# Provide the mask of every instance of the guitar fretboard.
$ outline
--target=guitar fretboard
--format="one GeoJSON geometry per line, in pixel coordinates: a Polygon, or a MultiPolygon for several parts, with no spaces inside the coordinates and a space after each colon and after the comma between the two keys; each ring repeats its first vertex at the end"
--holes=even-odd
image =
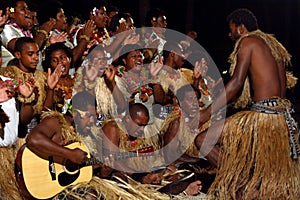
{"type": "MultiPolygon", "coordinates": [[[[113,153],[109,154],[112,155],[114,160],[121,160],[134,157],[138,157],[139,153],[137,152],[124,152],[120,153],[113,153]]],[[[87,159],[85,163],[86,166],[94,165],[103,163],[105,162],[105,158],[109,158],[109,156],[102,156],[100,157],[95,157],[87,159]]]]}

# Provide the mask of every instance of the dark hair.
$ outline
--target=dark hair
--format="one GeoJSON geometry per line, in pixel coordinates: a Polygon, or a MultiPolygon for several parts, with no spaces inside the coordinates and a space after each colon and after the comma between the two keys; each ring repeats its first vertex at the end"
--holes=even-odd
{"type": "Polygon", "coordinates": [[[137,50],[141,50],[139,51],[143,52],[142,47],[140,45],[136,44],[128,44],[124,46],[123,46],[120,52],[119,57],[116,64],[121,64],[123,63],[122,59],[125,59],[128,55],[131,52],[137,50]]]}
{"type": "Polygon", "coordinates": [[[82,9],[83,13],[82,18],[87,21],[88,19],[89,21],[89,15],[92,10],[96,7],[97,9],[107,5],[106,1],[104,0],[91,0],[85,1],[86,0],[82,1],[82,5],[83,11],[82,9]]]}
{"type": "Polygon", "coordinates": [[[114,33],[119,25],[120,27],[120,23],[119,20],[122,18],[127,21],[128,18],[132,16],[128,13],[119,13],[115,15],[111,18],[111,20],[109,30],[113,31],[114,33]]]}
{"type": "Polygon", "coordinates": [[[147,116],[149,116],[149,112],[146,106],[141,103],[133,103],[129,104],[129,113],[131,118],[133,119],[137,119],[138,115],[139,117],[138,113],[141,112],[145,114],[147,116]]]}
{"type": "Polygon", "coordinates": [[[151,22],[153,19],[154,17],[157,21],[157,18],[161,16],[165,16],[166,14],[166,12],[160,8],[151,8],[147,13],[145,19],[145,26],[150,27],[152,26],[151,22]]]}
{"type": "Polygon", "coordinates": [[[42,0],[44,1],[40,1],[40,4],[38,8],[38,13],[37,17],[39,24],[42,24],[50,20],[50,18],[52,18],[56,19],[57,15],[57,14],[59,11],[59,9],[63,8],[63,5],[61,1],[57,0],[42,0]]]}
{"type": "Polygon", "coordinates": [[[195,92],[195,94],[197,97],[197,99],[200,99],[201,98],[201,94],[199,90],[194,86],[190,84],[186,84],[188,85],[185,85],[179,88],[176,93],[176,96],[180,103],[181,100],[182,102],[185,97],[186,92],[190,92],[191,91],[195,92]]]}
{"type": "Polygon", "coordinates": [[[52,44],[45,49],[45,59],[42,63],[43,69],[45,71],[47,71],[48,68],[51,68],[52,72],[53,70],[51,63],[51,56],[52,52],[59,50],[60,50],[64,51],[69,59],[71,59],[70,66],[70,68],[72,68],[74,64],[73,53],[71,49],[64,44],[64,42],[59,42],[52,44]]]}
{"type": "Polygon", "coordinates": [[[118,7],[114,5],[109,5],[107,8],[107,13],[114,12],[119,12],[120,11],[118,7]]]}
{"type": "Polygon", "coordinates": [[[83,111],[87,110],[89,105],[95,106],[96,109],[96,100],[95,96],[90,93],[87,91],[82,91],[77,93],[73,96],[71,101],[72,107],[72,109],[76,109],[83,110],[83,111]]]}
{"type": "Polygon", "coordinates": [[[174,51],[177,50],[182,50],[182,49],[181,45],[177,42],[172,41],[168,41],[164,44],[163,49],[162,55],[165,60],[169,55],[172,50],[174,51]]]}
{"type": "Polygon", "coordinates": [[[33,38],[29,37],[21,37],[17,38],[17,39],[15,43],[14,52],[22,52],[23,48],[24,45],[28,43],[32,43],[36,44],[36,43],[33,38]]]}
{"type": "Polygon", "coordinates": [[[254,31],[258,29],[258,25],[256,17],[251,11],[245,8],[241,8],[236,10],[235,10],[228,15],[226,20],[229,24],[231,22],[235,24],[235,25],[239,25],[243,24],[249,32],[254,31]]]}
{"type": "Polygon", "coordinates": [[[17,4],[18,1],[23,1],[27,3],[29,1],[23,0],[1,0],[0,9],[4,11],[2,12],[5,12],[7,7],[11,8],[9,7],[15,8],[17,4]]]}

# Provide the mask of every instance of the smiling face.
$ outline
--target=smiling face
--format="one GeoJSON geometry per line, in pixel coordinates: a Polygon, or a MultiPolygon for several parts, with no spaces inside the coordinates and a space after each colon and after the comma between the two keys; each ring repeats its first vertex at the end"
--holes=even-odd
{"type": "Polygon", "coordinates": [[[131,72],[140,72],[142,70],[143,66],[143,55],[141,51],[139,50],[134,50],[130,52],[129,52],[127,56],[123,61],[128,71],[131,70],[133,71],[131,72]]]}
{"type": "Polygon", "coordinates": [[[67,28],[67,18],[64,13],[64,10],[61,8],[60,8],[56,16],[56,24],[52,27],[60,31],[65,31],[67,28]]]}
{"type": "Polygon", "coordinates": [[[108,62],[108,58],[106,56],[106,52],[102,49],[96,48],[92,50],[88,56],[88,60],[91,67],[95,67],[98,69],[98,73],[101,77],[102,76],[107,66],[108,62]]]}
{"type": "Polygon", "coordinates": [[[99,28],[105,28],[107,24],[108,20],[108,16],[107,15],[105,6],[104,6],[99,9],[94,9],[91,14],[91,18],[95,23],[95,25],[99,28]]]}
{"type": "Polygon", "coordinates": [[[61,67],[62,74],[61,76],[63,77],[69,74],[70,64],[71,58],[69,58],[64,50],[59,49],[54,51],[51,54],[51,65],[53,69],[56,69],[57,67],[61,67]]]}
{"type": "Polygon", "coordinates": [[[22,28],[23,28],[26,30],[31,29],[33,26],[33,20],[31,12],[28,7],[25,1],[17,1],[15,9],[15,12],[11,13],[11,15],[10,15],[13,21],[22,28]]]}

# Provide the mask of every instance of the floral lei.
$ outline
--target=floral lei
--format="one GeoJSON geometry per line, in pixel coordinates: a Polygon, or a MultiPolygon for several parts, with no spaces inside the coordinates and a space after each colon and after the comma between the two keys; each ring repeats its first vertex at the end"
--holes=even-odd
{"type": "Polygon", "coordinates": [[[137,82],[134,80],[128,72],[125,66],[119,66],[118,69],[118,73],[120,77],[124,77],[124,78],[128,84],[129,85],[136,85],[138,86],[135,90],[132,95],[133,96],[138,93],[140,94],[140,99],[143,101],[141,102],[145,102],[149,99],[147,98],[153,94],[153,90],[149,85],[149,72],[147,69],[143,68],[140,72],[139,77],[139,81],[137,82]]]}

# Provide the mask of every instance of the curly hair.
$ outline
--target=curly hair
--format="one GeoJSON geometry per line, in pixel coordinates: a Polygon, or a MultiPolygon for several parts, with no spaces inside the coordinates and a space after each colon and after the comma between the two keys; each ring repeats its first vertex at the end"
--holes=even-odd
{"type": "Polygon", "coordinates": [[[258,25],[256,17],[251,11],[245,8],[241,8],[236,10],[235,10],[228,15],[226,20],[228,23],[231,22],[237,25],[241,25],[242,24],[246,27],[249,32],[254,31],[258,29],[258,25]]]}
{"type": "Polygon", "coordinates": [[[52,52],[59,50],[60,50],[64,51],[69,59],[71,59],[70,66],[71,68],[74,64],[73,53],[71,49],[64,44],[64,42],[59,42],[52,44],[48,47],[45,50],[45,60],[42,61],[43,70],[46,71],[47,71],[48,68],[51,68],[52,72],[53,70],[51,63],[51,56],[52,52]]]}

